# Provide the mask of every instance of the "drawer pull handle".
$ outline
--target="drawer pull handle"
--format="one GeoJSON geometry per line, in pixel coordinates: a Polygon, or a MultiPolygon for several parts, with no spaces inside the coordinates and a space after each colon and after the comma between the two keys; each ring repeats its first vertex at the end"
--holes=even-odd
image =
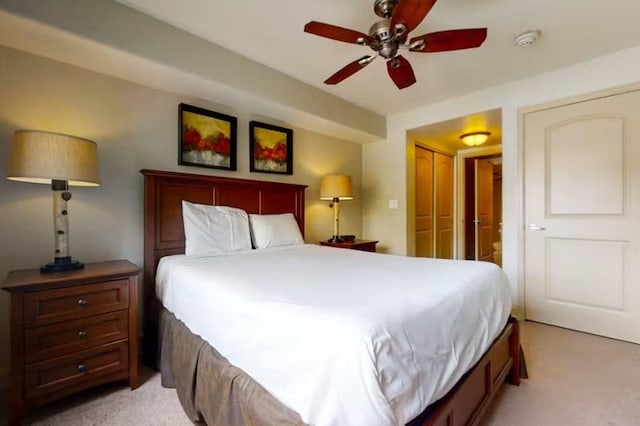
{"type": "Polygon", "coordinates": [[[83,363],[81,363],[77,365],[77,371],[81,373],[85,372],[86,370],[86,365],[83,363]]]}
{"type": "Polygon", "coordinates": [[[85,299],[79,298],[77,304],[78,302],[78,305],[82,306],[86,306],[88,303],[89,302],[85,299]]]}
{"type": "Polygon", "coordinates": [[[78,333],[78,337],[81,338],[86,338],[88,334],[86,331],[79,331],[78,333]]]}

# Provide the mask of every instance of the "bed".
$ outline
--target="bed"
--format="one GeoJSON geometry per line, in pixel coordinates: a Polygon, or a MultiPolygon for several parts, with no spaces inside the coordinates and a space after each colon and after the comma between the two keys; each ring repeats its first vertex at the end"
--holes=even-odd
{"type": "MultiPolygon", "coordinates": [[[[389,292],[374,273],[359,284],[346,288],[338,300],[326,297],[327,278],[307,279],[305,290],[291,297],[292,285],[284,294],[281,281],[264,279],[261,288],[252,283],[248,272],[282,260],[296,276],[331,263],[337,273],[348,274],[353,265],[372,265],[378,263],[401,263],[407,268],[420,259],[341,250],[311,245],[252,251],[212,259],[184,256],[184,237],[181,212],[181,200],[204,204],[233,206],[257,214],[292,213],[300,228],[304,230],[304,186],[287,184],[144,170],[145,186],[144,358],[147,363],[158,365],[163,373],[163,383],[176,388],[185,411],[192,420],[216,424],[302,424],[306,421],[325,424],[392,424],[412,420],[410,424],[439,425],[477,424],[506,377],[513,384],[519,384],[519,346],[518,323],[505,312],[506,307],[489,298],[481,304],[488,309],[465,321],[492,323],[476,335],[472,330],[459,335],[453,324],[446,325],[447,315],[469,300],[483,297],[481,292],[455,300],[446,308],[445,300],[459,297],[457,290],[435,287],[434,298],[444,320],[428,318],[431,323],[442,321],[436,329],[457,341],[454,357],[461,362],[443,362],[446,373],[434,380],[426,364],[411,347],[418,340],[430,341],[428,336],[419,336],[420,321],[394,321],[400,311],[412,311],[412,299],[402,295],[418,282],[409,275],[398,281],[405,287],[402,291],[389,292]],[[213,294],[210,304],[192,295],[207,293],[198,278],[224,272],[225,267],[230,268],[234,282],[228,297],[221,293],[213,294]],[[295,350],[317,357],[313,361],[333,365],[332,375],[317,373],[303,357],[285,359],[292,350],[278,331],[288,326],[298,330],[295,350]],[[225,321],[240,330],[243,320],[248,331],[253,323],[261,324],[259,338],[235,340],[235,345],[257,346],[267,345],[263,356],[230,345],[235,336],[225,336],[225,321]],[[177,303],[180,298],[201,301],[200,311],[217,308],[219,333],[207,331],[204,320],[198,323],[197,308],[177,303]],[[385,364],[385,354],[396,351],[410,358],[401,369],[385,364]],[[328,337],[313,328],[337,318],[324,316],[328,309],[340,319],[328,337]],[[373,306],[363,302],[356,315],[353,308],[364,291],[378,295],[368,299],[390,302],[373,306]],[[375,328],[377,315],[388,320],[373,338],[359,339],[362,330],[375,328]],[[256,298],[261,300],[275,296],[277,308],[270,309],[275,303],[252,304],[256,298]],[[292,392],[290,387],[299,377],[305,391],[292,392]],[[349,372],[345,365],[358,365],[365,373],[349,372]],[[367,355],[374,360],[376,371],[368,372],[367,355]],[[284,358],[289,370],[283,370],[274,363],[284,358]],[[368,380],[381,387],[375,394],[376,386],[361,385],[368,380]],[[237,265],[252,265],[239,274],[237,265]],[[428,382],[429,386],[410,386],[414,382],[428,382]],[[305,341],[305,330],[315,337],[305,341]],[[334,360],[344,356],[344,366],[334,360]],[[425,410],[421,405],[435,399],[425,410]],[[402,388],[408,384],[414,395],[402,388]],[[292,265],[304,265],[299,271],[292,265]],[[377,417],[366,417],[374,411],[377,417]]],[[[454,263],[434,260],[433,281],[448,276],[454,263]]],[[[472,276],[478,268],[489,271],[476,276],[492,276],[498,268],[466,262],[472,276]]],[[[222,281],[231,281],[222,274],[222,281]]],[[[477,288],[491,284],[479,283],[477,288]]]]}

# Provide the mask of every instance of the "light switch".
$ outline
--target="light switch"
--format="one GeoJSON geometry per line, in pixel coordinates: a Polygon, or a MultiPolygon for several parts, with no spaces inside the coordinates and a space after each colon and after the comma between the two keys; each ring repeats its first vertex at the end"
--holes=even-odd
{"type": "Polygon", "coordinates": [[[389,201],[389,209],[398,209],[398,200],[392,199],[390,200],[389,201]]]}

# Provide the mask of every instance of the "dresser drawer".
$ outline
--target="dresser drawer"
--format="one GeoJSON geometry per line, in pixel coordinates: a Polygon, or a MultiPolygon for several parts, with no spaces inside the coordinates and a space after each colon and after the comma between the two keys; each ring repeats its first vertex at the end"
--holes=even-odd
{"type": "Polygon", "coordinates": [[[129,361],[128,352],[129,348],[128,341],[112,343],[51,360],[30,365],[25,368],[25,397],[29,399],[43,396],[70,388],[81,387],[89,384],[93,385],[102,382],[105,378],[110,380],[115,373],[127,370],[129,361]]]}
{"type": "Polygon", "coordinates": [[[41,291],[33,293],[26,293],[24,297],[24,320],[25,326],[49,324],[87,316],[120,310],[128,308],[129,302],[129,280],[122,279],[72,287],[41,291]]]}
{"type": "Polygon", "coordinates": [[[39,327],[25,329],[25,362],[30,363],[45,360],[103,344],[128,338],[128,311],[124,310],[110,313],[87,317],[81,319],[39,327]]]}
{"type": "Polygon", "coordinates": [[[1,289],[10,292],[11,342],[11,368],[9,392],[9,408],[6,416],[8,425],[21,425],[30,409],[102,384],[127,379],[131,390],[139,386],[138,375],[137,300],[140,268],[124,259],[84,264],[84,269],[55,273],[43,273],[39,268],[10,271],[1,289]]]}

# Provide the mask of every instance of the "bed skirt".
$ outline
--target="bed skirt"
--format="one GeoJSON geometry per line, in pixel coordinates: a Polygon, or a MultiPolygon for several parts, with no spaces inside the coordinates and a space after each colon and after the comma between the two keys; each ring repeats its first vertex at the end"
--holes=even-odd
{"type": "Polygon", "coordinates": [[[205,423],[210,426],[275,425],[305,425],[297,413],[286,407],[243,371],[231,364],[203,339],[195,335],[169,311],[162,309],[159,318],[159,342],[158,365],[161,372],[162,386],[170,388],[175,388],[184,411],[193,423],[205,423]]]}
{"type": "MultiPolygon", "coordinates": [[[[210,426],[279,425],[305,425],[298,413],[285,406],[242,370],[231,364],[218,352],[200,337],[194,334],[170,312],[161,307],[159,318],[159,347],[157,365],[160,369],[163,387],[176,389],[181,404],[187,416],[195,423],[205,423],[210,426]]],[[[446,396],[429,407],[408,425],[458,425],[460,420],[453,422],[450,411],[455,412],[461,403],[464,411],[468,411],[466,401],[477,396],[481,402],[473,413],[471,424],[477,424],[506,377],[513,362],[515,371],[511,371],[510,383],[518,385],[520,378],[527,378],[526,368],[519,340],[517,321],[513,316],[503,331],[477,365],[469,371],[446,396]],[[502,370],[500,377],[481,386],[476,396],[471,389],[481,383],[473,377],[491,378],[493,369],[495,374],[502,370]],[[507,342],[516,343],[515,352],[507,346],[507,342]],[[506,352],[521,355],[511,360],[506,352]],[[466,387],[462,392],[457,388],[466,387]],[[511,322],[515,331],[511,332],[511,322]],[[495,363],[498,358],[503,362],[495,363]]]]}

